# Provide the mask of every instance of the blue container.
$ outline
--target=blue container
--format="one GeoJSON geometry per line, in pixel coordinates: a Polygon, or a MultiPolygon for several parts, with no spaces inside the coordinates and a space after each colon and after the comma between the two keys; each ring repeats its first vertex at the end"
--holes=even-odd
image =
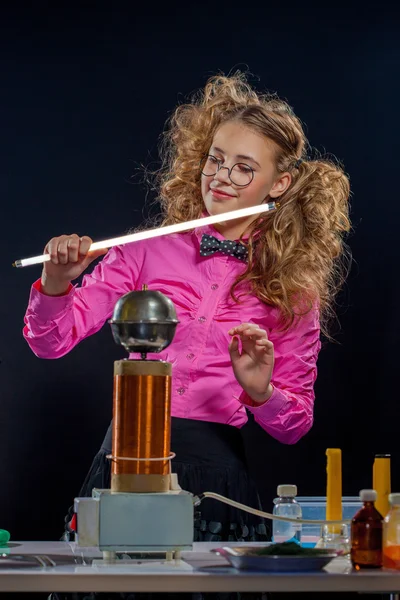
{"type": "MultiPolygon", "coordinates": [[[[326,497],[311,496],[307,497],[296,496],[296,499],[302,509],[302,518],[316,520],[326,520],[326,497]]],[[[312,547],[318,541],[321,536],[321,526],[317,525],[311,525],[303,524],[301,534],[302,546],[308,546],[312,547]]],[[[343,520],[351,520],[362,504],[358,496],[354,497],[342,497],[343,520]]]]}

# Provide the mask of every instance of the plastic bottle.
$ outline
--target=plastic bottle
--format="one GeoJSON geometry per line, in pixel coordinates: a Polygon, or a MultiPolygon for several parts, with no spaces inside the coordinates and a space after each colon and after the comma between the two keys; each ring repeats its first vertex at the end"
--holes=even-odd
{"type": "Polygon", "coordinates": [[[382,566],[382,540],[383,518],[375,507],[375,503],[378,493],[374,490],[369,490],[365,489],[360,491],[360,498],[364,505],[354,516],[351,523],[351,560],[353,565],[356,569],[367,568],[378,568],[382,566]]]}
{"type": "Polygon", "coordinates": [[[390,509],[384,520],[383,527],[383,566],[386,568],[400,570],[400,493],[391,493],[389,496],[390,509]]]}
{"type": "MultiPolygon", "coordinates": [[[[297,485],[278,485],[277,492],[278,497],[274,499],[274,503],[273,514],[279,516],[294,518],[302,518],[302,510],[295,498],[297,494],[297,485]]],[[[273,520],[273,542],[278,543],[289,541],[295,541],[300,543],[301,537],[301,524],[273,520]]]]}

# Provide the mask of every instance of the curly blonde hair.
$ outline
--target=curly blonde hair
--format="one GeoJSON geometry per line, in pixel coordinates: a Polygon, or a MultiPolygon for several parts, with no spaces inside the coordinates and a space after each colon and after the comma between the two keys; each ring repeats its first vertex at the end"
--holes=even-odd
{"type": "Polygon", "coordinates": [[[189,102],[178,106],[170,119],[161,144],[162,167],[158,174],[159,198],[163,213],[163,225],[200,218],[205,209],[201,193],[201,161],[208,152],[217,129],[223,122],[236,121],[271,140],[275,149],[276,169],[278,173],[290,172],[292,177],[291,185],[279,198],[278,210],[264,213],[253,223],[248,241],[249,258],[247,268],[232,286],[231,295],[237,302],[236,287],[243,282],[248,282],[251,290],[262,302],[278,308],[282,317],[282,329],[288,329],[297,317],[307,313],[315,305],[319,306],[322,331],[329,336],[327,326],[329,318],[334,315],[333,305],[335,296],[346,277],[350,254],[344,242],[344,234],[350,230],[349,211],[349,181],[341,167],[330,159],[307,160],[307,151],[309,147],[301,123],[289,105],[275,95],[258,93],[251,87],[242,73],[238,72],[229,77],[218,75],[209,79],[204,89],[189,102]]]}

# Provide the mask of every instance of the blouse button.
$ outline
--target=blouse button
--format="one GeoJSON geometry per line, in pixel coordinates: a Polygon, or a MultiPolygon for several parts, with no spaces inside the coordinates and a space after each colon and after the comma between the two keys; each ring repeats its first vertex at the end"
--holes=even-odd
{"type": "Polygon", "coordinates": [[[200,323],[204,323],[206,321],[206,317],[204,316],[202,316],[198,318],[198,320],[200,323]]]}
{"type": "Polygon", "coordinates": [[[194,354],[192,353],[186,355],[187,360],[192,360],[194,358],[194,354]]]}
{"type": "Polygon", "coordinates": [[[219,286],[217,285],[219,284],[212,284],[211,287],[212,290],[217,290],[219,286]]]}
{"type": "Polygon", "coordinates": [[[183,395],[185,392],[186,391],[185,388],[181,387],[177,389],[177,391],[179,395],[183,395]]]}

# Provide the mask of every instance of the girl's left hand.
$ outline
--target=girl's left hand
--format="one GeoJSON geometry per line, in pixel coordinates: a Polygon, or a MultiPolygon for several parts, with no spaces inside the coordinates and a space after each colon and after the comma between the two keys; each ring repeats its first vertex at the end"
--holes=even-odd
{"type": "Polygon", "coordinates": [[[256,402],[261,403],[269,399],[272,393],[273,389],[270,383],[272,375],[274,363],[274,347],[272,342],[268,340],[267,332],[254,324],[244,323],[227,332],[232,338],[229,348],[234,373],[237,380],[248,395],[256,402]],[[242,353],[239,352],[239,345],[238,338],[241,338],[242,348],[242,353]]]}

